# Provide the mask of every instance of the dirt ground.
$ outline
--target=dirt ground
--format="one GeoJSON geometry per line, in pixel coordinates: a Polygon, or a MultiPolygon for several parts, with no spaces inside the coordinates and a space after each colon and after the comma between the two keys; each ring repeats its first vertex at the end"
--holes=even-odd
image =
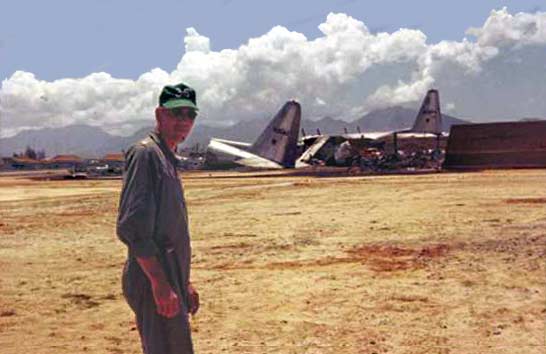
{"type": "MultiPolygon", "coordinates": [[[[458,174],[450,173],[404,176],[354,177],[266,176],[231,173],[183,175],[191,222],[193,253],[193,280],[201,295],[202,307],[192,323],[196,353],[385,353],[402,354],[546,353],[546,170],[516,170],[458,174]]],[[[114,234],[120,180],[36,181],[10,175],[0,177],[0,354],[25,353],[140,353],[139,341],[132,314],[121,295],[120,276],[126,251],[114,234]]]]}

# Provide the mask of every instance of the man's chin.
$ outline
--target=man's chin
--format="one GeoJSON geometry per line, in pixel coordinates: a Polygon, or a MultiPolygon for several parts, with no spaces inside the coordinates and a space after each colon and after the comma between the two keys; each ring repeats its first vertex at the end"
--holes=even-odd
{"type": "Polygon", "coordinates": [[[179,134],[172,134],[173,140],[177,141],[177,144],[179,144],[186,140],[189,134],[186,132],[182,133],[181,131],[179,134]]]}

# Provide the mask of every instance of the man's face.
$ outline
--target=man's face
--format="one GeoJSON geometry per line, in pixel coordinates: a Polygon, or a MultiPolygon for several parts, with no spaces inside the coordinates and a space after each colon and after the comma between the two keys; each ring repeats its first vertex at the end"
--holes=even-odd
{"type": "Polygon", "coordinates": [[[173,108],[171,109],[163,107],[158,107],[156,116],[157,122],[157,128],[162,137],[166,140],[177,144],[185,140],[189,134],[193,126],[197,113],[194,109],[186,107],[173,108]]]}

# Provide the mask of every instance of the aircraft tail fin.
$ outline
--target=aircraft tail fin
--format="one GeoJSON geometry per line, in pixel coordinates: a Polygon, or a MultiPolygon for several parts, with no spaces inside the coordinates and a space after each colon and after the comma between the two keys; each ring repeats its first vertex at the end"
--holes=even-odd
{"type": "Polygon", "coordinates": [[[440,110],[439,94],[438,90],[432,89],[427,92],[427,93],[424,99],[411,131],[416,132],[439,134],[442,132],[442,116],[440,110]]]}
{"type": "Polygon", "coordinates": [[[297,156],[297,141],[300,127],[301,117],[301,107],[299,103],[295,101],[288,101],[279,111],[251,147],[250,152],[278,163],[285,167],[294,167],[297,156]]]}

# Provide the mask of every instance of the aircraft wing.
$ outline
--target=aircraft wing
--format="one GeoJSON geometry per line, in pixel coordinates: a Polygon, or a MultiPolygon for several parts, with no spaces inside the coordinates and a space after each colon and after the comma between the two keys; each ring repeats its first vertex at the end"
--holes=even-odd
{"type": "Polygon", "coordinates": [[[212,138],[211,142],[213,140],[217,142],[233,146],[238,147],[250,147],[251,145],[250,143],[235,141],[217,138],[212,138]]]}
{"type": "Polygon", "coordinates": [[[239,145],[233,145],[232,142],[220,139],[211,138],[208,148],[211,152],[227,157],[232,161],[240,165],[249,167],[274,169],[283,168],[283,166],[270,160],[261,157],[253,153],[243,149],[243,147],[247,147],[251,144],[239,143],[239,145]]]}

